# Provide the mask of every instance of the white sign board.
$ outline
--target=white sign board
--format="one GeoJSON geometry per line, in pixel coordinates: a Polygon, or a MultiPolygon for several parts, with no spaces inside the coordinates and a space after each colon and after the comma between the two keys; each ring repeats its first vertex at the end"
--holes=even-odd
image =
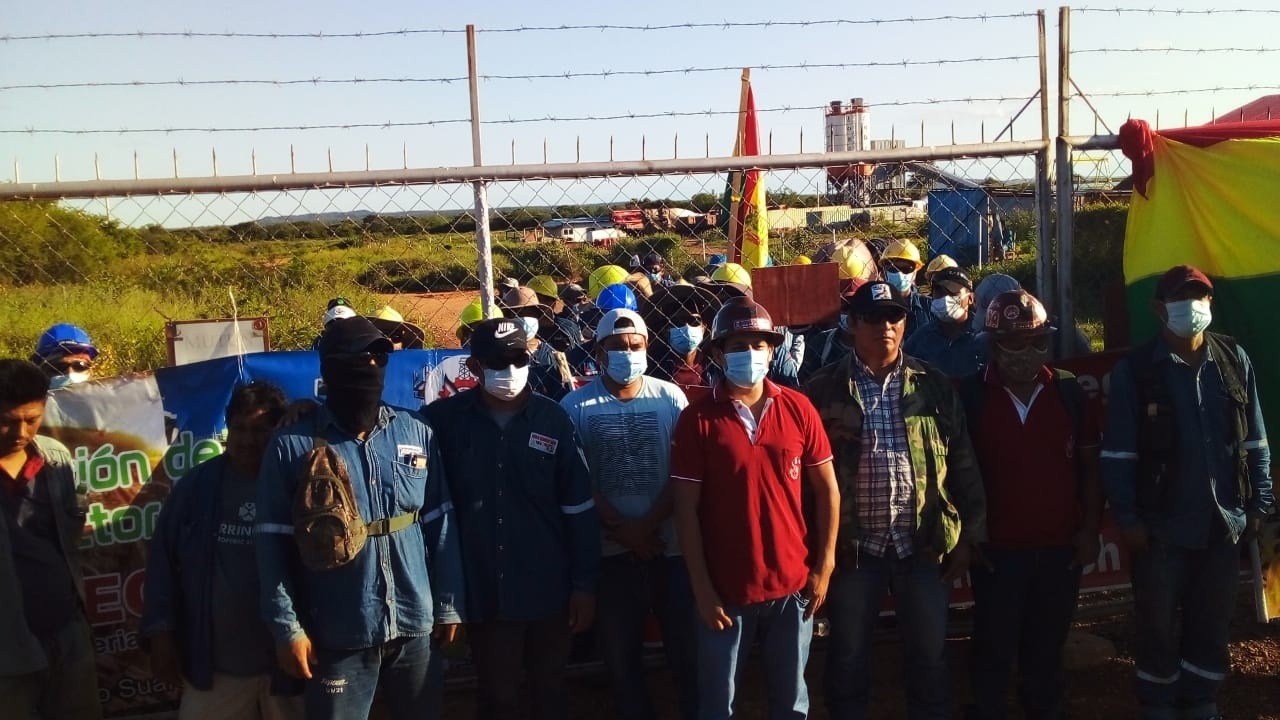
{"type": "Polygon", "coordinates": [[[175,366],[235,355],[269,351],[270,347],[267,317],[254,317],[253,318],[170,321],[166,325],[170,364],[175,366]]]}

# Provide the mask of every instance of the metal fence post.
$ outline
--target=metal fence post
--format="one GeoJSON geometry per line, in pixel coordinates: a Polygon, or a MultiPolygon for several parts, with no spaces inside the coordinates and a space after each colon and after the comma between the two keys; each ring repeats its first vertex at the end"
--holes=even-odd
{"type": "MultiPolygon", "coordinates": [[[[477,249],[477,272],[483,317],[493,317],[495,308],[492,242],[489,220],[487,189],[485,181],[477,180],[473,184],[475,198],[473,211],[477,249]]],[[[482,154],[479,109],[475,26],[469,23],[466,28],[470,107],[474,167],[483,165],[482,154]]]]}
{"type": "Polygon", "coordinates": [[[1074,309],[1071,294],[1073,265],[1074,183],[1071,144],[1067,138],[1070,134],[1069,108],[1071,95],[1070,62],[1070,8],[1062,5],[1059,9],[1059,93],[1058,137],[1056,143],[1057,221],[1057,264],[1058,302],[1056,310],[1062,339],[1061,352],[1068,357],[1076,352],[1074,309]]]}
{"type": "Polygon", "coordinates": [[[1052,165],[1052,150],[1049,112],[1046,22],[1044,10],[1038,10],[1037,15],[1039,55],[1040,106],[1041,136],[1044,146],[1035,156],[1036,170],[1035,195],[1036,211],[1037,251],[1036,276],[1037,282],[1036,295],[1051,308],[1057,304],[1053,289],[1053,262],[1052,209],[1053,198],[1051,181],[1052,165]]]}

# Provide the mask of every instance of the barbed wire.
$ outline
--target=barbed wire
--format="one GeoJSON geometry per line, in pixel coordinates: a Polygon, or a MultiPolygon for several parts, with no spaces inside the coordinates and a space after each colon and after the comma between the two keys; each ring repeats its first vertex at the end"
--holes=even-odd
{"type": "MultiPolygon", "coordinates": [[[[799,20],[727,21],[635,25],[621,24],[571,24],[536,26],[517,26],[498,28],[477,28],[476,33],[556,32],[567,31],[622,31],[653,32],[694,29],[719,29],[724,30],[750,28],[834,26],[849,25],[880,25],[918,23],[1000,20],[1035,17],[1035,12],[987,13],[967,15],[956,14],[918,17],[799,20]]],[[[466,32],[465,28],[403,28],[395,30],[341,32],[337,33],[311,32],[161,31],[55,33],[20,35],[0,35],[1,42],[66,40],[79,39],[163,38],[272,39],[369,39],[382,37],[430,34],[457,34],[466,32]]]]}
{"type": "MultiPolygon", "coordinates": [[[[469,123],[469,117],[440,120],[369,122],[305,125],[284,125],[245,127],[220,127],[121,128],[117,129],[99,128],[0,128],[0,134],[48,134],[81,135],[203,133],[375,129],[386,129],[406,127],[420,127],[469,123]]],[[[550,115],[539,117],[484,119],[480,123],[490,125],[629,120],[640,119],[739,115],[739,110],[723,110],[708,109],[688,111],[668,111],[645,113],[624,113],[611,115],[561,116],[550,115]]],[[[1027,96],[981,97],[906,100],[866,103],[866,107],[892,107],[922,105],[974,103],[998,103],[1027,100],[1027,96]]],[[[811,106],[786,106],[755,109],[759,113],[781,113],[825,110],[828,105],[811,106]]]]}
{"type": "Polygon", "coordinates": [[[1280,9],[1254,8],[1214,9],[1183,9],[1118,7],[1108,8],[1080,7],[1071,9],[1072,13],[1171,15],[1187,15],[1191,16],[1217,14],[1249,14],[1280,15],[1280,9]]]}
{"type": "MultiPolygon", "coordinates": [[[[66,89],[140,87],[186,87],[240,85],[264,85],[279,86],[302,85],[413,84],[446,84],[468,80],[466,76],[448,77],[295,78],[291,79],[244,79],[96,81],[0,85],[0,91],[39,89],[66,89]]],[[[875,61],[832,63],[800,63],[751,66],[753,70],[766,71],[906,67],[1008,62],[1038,59],[1036,55],[1013,55],[1000,57],[944,58],[925,60],[875,61]]],[[[477,76],[480,80],[495,81],[626,77],[700,74],[741,70],[744,65],[724,65],[726,66],[669,68],[634,70],[568,71],[556,73],[518,74],[486,74],[477,76]]]]}
{"type": "Polygon", "coordinates": [[[1088,54],[1197,54],[1259,54],[1280,52],[1280,48],[1268,47],[1259,47],[1253,48],[1235,47],[1195,48],[1166,47],[1162,48],[1088,48],[1071,50],[1071,55],[1088,54]]]}
{"type": "MultiPolygon", "coordinates": [[[[1091,92],[1087,93],[1087,97],[1141,97],[1223,92],[1238,91],[1280,90],[1280,85],[1269,85],[1254,84],[1238,86],[1222,86],[1207,88],[1157,90],[1129,91],[1117,91],[1091,92]]],[[[1071,97],[1080,97],[1081,93],[1073,93],[1071,97]]]]}

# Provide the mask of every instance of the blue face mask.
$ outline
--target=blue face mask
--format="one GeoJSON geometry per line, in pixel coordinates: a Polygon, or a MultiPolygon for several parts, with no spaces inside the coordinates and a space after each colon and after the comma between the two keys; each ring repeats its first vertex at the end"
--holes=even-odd
{"type": "Polygon", "coordinates": [[[640,378],[646,370],[648,362],[647,353],[643,351],[608,351],[606,372],[610,378],[621,385],[628,385],[640,378]]]}
{"type": "Polygon", "coordinates": [[[725,353],[725,375],[728,381],[741,388],[752,388],[762,382],[769,370],[769,350],[747,350],[733,353],[725,353]]]}
{"type": "Polygon", "coordinates": [[[662,274],[659,272],[651,272],[646,274],[648,278],[651,282],[656,283],[660,282],[662,279],[662,274]]]}
{"type": "Polygon", "coordinates": [[[704,338],[704,329],[701,325],[697,326],[682,325],[670,329],[670,345],[676,353],[686,355],[699,347],[704,338]]]}
{"type": "Polygon", "coordinates": [[[894,271],[885,272],[885,281],[900,292],[907,293],[912,287],[916,273],[915,271],[908,273],[902,273],[894,271]]]}
{"type": "Polygon", "coordinates": [[[539,322],[537,318],[533,317],[520,317],[519,320],[522,326],[527,341],[531,341],[536,337],[539,327],[539,322]]]}

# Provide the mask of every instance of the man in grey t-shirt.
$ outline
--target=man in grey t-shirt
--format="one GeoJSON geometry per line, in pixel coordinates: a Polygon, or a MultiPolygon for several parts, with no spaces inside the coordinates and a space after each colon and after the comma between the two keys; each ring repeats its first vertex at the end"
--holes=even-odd
{"type": "Polygon", "coordinates": [[[642,657],[646,617],[651,609],[659,618],[665,650],[677,688],[682,717],[691,720],[696,716],[696,668],[693,601],[672,521],[672,498],[668,487],[671,434],[687,400],[679,386],[647,376],[648,333],[643,319],[633,311],[621,309],[605,313],[595,331],[595,355],[604,372],[592,382],[560,400],[575,424],[590,466],[596,505],[603,529],[601,572],[597,588],[596,638],[610,675],[618,718],[648,720],[656,716],[645,686],[642,657]]]}

